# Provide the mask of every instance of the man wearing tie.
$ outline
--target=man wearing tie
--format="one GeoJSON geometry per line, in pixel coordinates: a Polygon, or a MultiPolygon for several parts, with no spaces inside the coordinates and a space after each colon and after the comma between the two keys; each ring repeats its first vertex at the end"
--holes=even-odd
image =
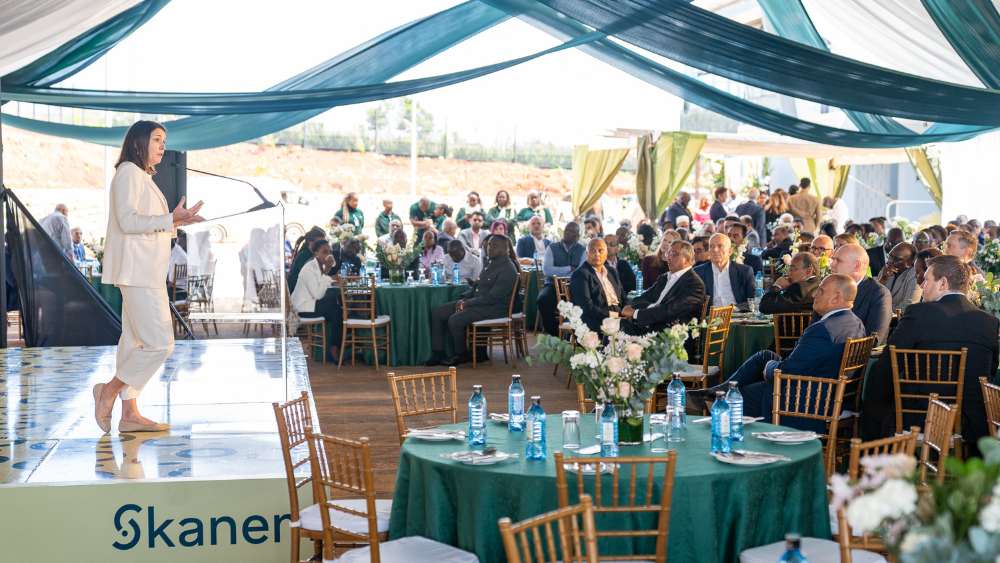
{"type": "Polygon", "coordinates": [[[683,241],[675,241],[670,245],[667,255],[669,272],[661,275],[653,286],[634,299],[632,305],[624,307],[620,316],[631,321],[621,324],[627,333],[639,335],[661,331],[676,323],[686,323],[700,315],[705,293],[705,286],[701,279],[693,270],[694,252],[691,244],[683,241]]]}
{"type": "Polygon", "coordinates": [[[756,287],[753,270],[748,266],[730,261],[732,249],[730,238],[722,234],[717,234],[712,236],[709,242],[710,262],[694,267],[694,271],[698,274],[704,285],[712,307],[725,307],[735,304],[748,309],[748,301],[755,295],[756,287]]]}

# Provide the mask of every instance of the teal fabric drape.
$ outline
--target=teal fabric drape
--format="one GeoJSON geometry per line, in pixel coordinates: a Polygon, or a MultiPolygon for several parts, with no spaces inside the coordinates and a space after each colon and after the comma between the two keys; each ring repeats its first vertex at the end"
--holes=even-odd
{"type": "Polygon", "coordinates": [[[10,85],[45,87],[67,79],[96,61],[113,47],[147,22],[167,4],[170,0],[142,0],[144,1],[84,33],[30,64],[0,78],[0,82],[5,88],[10,85]]]}
{"type": "Polygon", "coordinates": [[[584,36],[534,54],[504,62],[449,74],[405,81],[338,88],[237,93],[201,94],[37,88],[5,85],[1,94],[4,101],[15,101],[99,110],[166,114],[205,115],[247,114],[322,109],[408,95],[459,83],[509,68],[534,59],[604,37],[601,32],[592,32],[584,36]]]}
{"type": "Polygon", "coordinates": [[[987,86],[995,89],[1000,88],[1000,15],[990,0],[922,0],[923,5],[937,26],[954,49],[976,76],[987,86]]]}

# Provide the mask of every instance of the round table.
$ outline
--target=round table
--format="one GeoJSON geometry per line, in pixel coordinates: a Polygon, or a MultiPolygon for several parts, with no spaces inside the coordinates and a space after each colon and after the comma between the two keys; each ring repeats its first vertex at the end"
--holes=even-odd
{"type": "Polygon", "coordinates": [[[774,343],[774,328],[772,323],[745,323],[741,321],[731,323],[726,343],[725,364],[722,377],[726,379],[744,364],[748,358],[759,351],[768,349],[774,343]]]}
{"type": "Polygon", "coordinates": [[[98,292],[111,306],[120,317],[122,310],[122,297],[121,290],[117,287],[113,285],[103,284],[101,274],[92,274],[91,279],[91,284],[98,292]]]}
{"type": "MultiPolygon", "coordinates": [[[[701,562],[735,562],[744,549],[782,540],[787,532],[828,539],[830,530],[825,472],[819,440],[796,446],[775,445],[750,436],[751,431],[767,431],[779,428],[758,422],[746,427],[746,438],[739,449],[779,453],[793,460],[752,467],[726,465],[709,456],[710,425],[690,423],[690,416],[685,442],[678,444],[668,547],[668,561],[701,562]]],[[[557,413],[548,415],[546,434],[548,460],[526,461],[523,434],[509,432],[504,424],[488,421],[488,445],[521,457],[490,466],[468,466],[443,458],[439,454],[471,449],[466,443],[407,440],[401,448],[389,531],[390,539],[418,534],[477,554],[482,563],[506,561],[497,522],[504,516],[517,522],[558,508],[553,454],[561,449],[562,418],[557,413]]],[[[596,443],[597,428],[593,414],[580,417],[584,446],[596,443]]],[[[630,545],[602,543],[601,554],[633,554],[630,545]]],[[[650,456],[649,445],[621,447],[621,456],[650,456]]],[[[627,504],[629,471],[620,472],[620,502],[627,504]]],[[[575,503],[576,475],[567,473],[571,504],[575,503]]],[[[636,519],[637,527],[653,528],[653,520],[636,519]]],[[[645,475],[637,479],[639,490],[645,491],[645,475]]],[[[587,477],[587,491],[592,494],[593,478],[587,477]]],[[[467,422],[451,427],[467,429],[467,422]]],[[[609,495],[610,482],[601,487],[609,495]]],[[[642,552],[652,553],[652,548],[639,547],[642,552]]],[[[608,526],[620,529],[619,521],[608,526]]],[[[568,456],[577,455],[571,451],[563,451],[568,456]]]]}

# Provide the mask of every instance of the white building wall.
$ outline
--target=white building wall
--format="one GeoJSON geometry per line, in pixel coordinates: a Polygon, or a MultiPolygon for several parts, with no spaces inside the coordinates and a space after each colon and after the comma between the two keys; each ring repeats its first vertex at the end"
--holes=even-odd
{"type": "Polygon", "coordinates": [[[997,172],[997,168],[1000,163],[1000,132],[992,132],[969,140],[957,143],[942,143],[940,146],[943,205],[942,210],[943,221],[954,220],[957,215],[963,214],[981,221],[989,219],[1000,220],[1000,176],[997,172]]]}

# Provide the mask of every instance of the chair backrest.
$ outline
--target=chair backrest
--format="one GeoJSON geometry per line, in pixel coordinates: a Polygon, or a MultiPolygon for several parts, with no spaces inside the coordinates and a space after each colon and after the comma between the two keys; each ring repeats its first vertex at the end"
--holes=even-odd
{"type": "Polygon", "coordinates": [[[872,534],[854,535],[848,521],[846,513],[846,507],[841,507],[837,512],[839,527],[837,537],[841,555],[840,560],[841,563],[853,563],[852,550],[863,550],[873,552],[886,552],[886,547],[880,535],[876,534],[872,534]]]}
{"type": "MultiPolygon", "coordinates": [[[[635,538],[655,536],[656,540],[655,554],[645,555],[600,556],[600,561],[654,561],[658,563],[666,563],[671,501],[677,452],[671,450],[666,457],[621,457],[608,460],[607,473],[601,473],[599,465],[594,472],[593,483],[594,513],[658,513],[656,530],[633,529],[629,530],[599,530],[595,532],[596,538],[635,538]],[[628,473],[626,504],[620,502],[619,481],[628,473]],[[602,502],[602,481],[610,481],[611,491],[609,502],[602,502]],[[656,476],[658,467],[662,469],[661,493],[658,499],[653,497],[657,483],[656,476]],[[637,478],[641,473],[646,478],[645,491],[637,491],[637,478]],[[648,466],[644,472],[639,472],[640,465],[648,466]]],[[[566,465],[578,464],[577,477],[577,495],[580,499],[588,492],[583,468],[584,464],[599,464],[602,458],[564,458],[562,452],[556,452],[554,456],[557,478],[557,490],[560,508],[569,507],[569,497],[566,473],[566,465]]]]}
{"type": "Polygon", "coordinates": [[[699,321],[704,320],[709,311],[710,307],[711,298],[706,295],[703,300],[701,311],[699,317],[699,321]]]}
{"type": "MultiPolygon", "coordinates": [[[[522,271],[515,280],[515,285],[511,294],[508,309],[508,313],[507,317],[508,319],[512,318],[514,305],[516,298],[519,294],[519,289],[523,286],[522,282],[524,277],[524,273],[522,271]]],[[[522,306],[526,297],[522,295],[522,306]]]]}
{"type": "Polygon", "coordinates": [[[93,267],[89,265],[85,265],[83,266],[77,266],[78,271],[85,277],[89,280],[87,281],[92,283],[93,267]]]}
{"type": "Polygon", "coordinates": [[[901,319],[902,315],[902,309],[898,308],[897,308],[894,315],[897,322],[901,319]]]}
{"type": "Polygon", "coordinates": [[[905,454],[914,457],[920,428],[911,426],[910,433],[863,443],[859,438],[852,438],[849,462],[849,478],[854,481],[860,477],[860,460],[864,457],[883,454],[905,454]]]}
{"type": "Polygon", "coordinates": [[[952,404],[957,412],[954,422],[954,434],[961,434],[961,414],[967,347],[958,351],[921,350],[898,349],[894,346],[889,346],[895,398],[896,434],[901,433],[903,429],[903,417],[904,413],[921,414],[927,411],[926,402],[930,394],[934,393],[943,401],[952,404]],[[904,408],[903,399],[916,401],[916,405],[909,405],[904,408]]]}
{"type": "Polygon", "coordinates": [[[554,281],[557,294],[558,300],[563,301],[570,301],[569,287],[570,277],[556,277],[554,277],[554,281]]]}
{"type": "Polygon", "coordinates": [[[512,525],[510,518],[503,518],[498,521],[508,563],[554,563],[558,562],[579,563],[598,563],[597,552],[597,543],[591,497],[583,494],[579,505],[561,508],[512,525]],[[556,550],[557,538],[552,529],[553,521],[557,524],[558,543],[559,551],[556,550]],[[544,539],[540,533],[539,529],[544,529],[544,539]]]}
{"type": "Polygon", "coordinates": [[[349,318],[361,318],[369,320],[374,320],[376,316],[374,295],[375,281],[375,275],[365,276],[341,276],[341,293],[343,314],[345,322],[349,318]]]}
{"type": "Polygon", "coordinates": [[[519,284],[517,293],[520,295],[522,302],[522,313],[527,302],[528,296],[528,292],[530,285],[531,277],[533,272],[523,267],[519,275],[519,284]]]}
{"type": "MultiPolygon", "coordinates": [[[[584,385],[578,383],[577,386],[578,411],[582,414],[590,412],[592,409],[587,407],[595,405],[595,401],[587,396],[584,385]]],[[[644,404],[645,414],[654,414],[654,403],[655,395],[646,400],[644,404]]]]}
{"type": "Polygon", "coordinates": [[[707,375],[713,357],[717,357],[720,373],[724,373],[725,352],[732,315],[734,311],[734,305],[720,308],[711,307],[707,320],[709,327],[703,330],[703,339],[704,351],[702,355],[703,373],[707,375]]]}
{"type": "Polygon", "coordinates": [[[395,412],[400,444],[405,440],[406,429],[404,423],[405,417],[447,412],[451,412],[451,423],[457,423],[457,381],[456,370],[453,366],[449,371],[424,374],[395,376],[392,372],[387,374],[390,384],[395,412]],[[430,398],[428,398],[428,385],[430,389],[430,398]]]}
{"type": "Polygon", "coordinates": [[[838,379],[821,378],[784,374],[779,370],[774,370],[773,424],[779,425],[782,416],[821,421],[825,421],[827,431],[819,435],[826,440],[825,463],[828,476],[833,473],[836,454],[836,440],[828,438],[836,435],[847,378],[841,375],[838,379]]]}
{"type": "MultiPolygon", "coordinates": [[[[297,490],[313,479],[309,474],[298,481],[295,472],[299,467],[311,463],[311,455],[297,461],[293,461],[292,454],[293,450],[307,441],[306,434],[306,429],[312,427],[311,411],[307,392],[302,392],[301,397],[283,404],[272,403],[277,421],[279,439],[281,444],[290,500],[290,513],[291,523],[299,522],[299,510],[297,490]]],[[[299,451],[300,456],[306,452],[299,451]]]]}
{"type": "Polygon", "coordinates": [[[782,355],[784,351],[791,350],[802,334],[811,322],[811,317],[812,313],[781,313],[773,315],[773,322],[775,334],[775,350],[778,355],[782,355]]]}
{"type": "Polygon", "coordinates": [[[937,483],[944,483],[945,473],[945,462],[951,446],[952,433],[959,410],[940,401],[936,393],[931,393],[929,399],[920,458],[920,483],[926,483],[927,469],[935,471],[937,483]],[[936,463],[929,458],[931,449],[937,453],[936,463]]]}
{"type": "Polygon", "coordinates": [[[187,272],[187,263],[179,263],[174,265],[173,280],[170,289],[170,298],[171,302],[177,301],[176,293],[177,291],[178,282],[182,280],[186,281],[188,277],[187,272]]]}
{"type": "Polygon", "coordinates": [[[380,562],[376,506],[368,438],[361,438],[356,441],[313,433],[311,428],[306,428],[306,436],[310,449],[314,498],[320,509],[324,538],[324,560],[333,560],[334,535],[353,537],[369,543],[371,563],[380,562]],[[334,526],[331,522],[331,509],[368,520],[368,533],[359,533],[334,526]],[[345,494],[364,497],[367,505],[365,511],[355,510],[337,504],[330,499],[332,491],[336,491],[336,500],[342,500],[345,494]]]}
{"type": "Polygon", "coordinates": [[[1000,429],[1000,386],[989,383],[985,377],[979,377],[982,388],[985,404],[990,434],[994,439],[998,439],[998,429],[1000,429]]]}
{"type": "Polygon", "coordinates": [[[544,273],[542,269],[542,262],[540,258],[534,260],[535,272],[535,277],[536,281],[537,289],[540,292],[543,287],[544,283],[544,273]]]}
{"type": "Polygon", "coordinates": [[[869,336],[859,339],[847,339],[844,346],[844,350],[838,376],[846,376],[851,382],[844,396],[844,407],[854,412],[860,412],[860,399],[866,373],[872,350],[877,340],[877,332],[869,336]]]}

